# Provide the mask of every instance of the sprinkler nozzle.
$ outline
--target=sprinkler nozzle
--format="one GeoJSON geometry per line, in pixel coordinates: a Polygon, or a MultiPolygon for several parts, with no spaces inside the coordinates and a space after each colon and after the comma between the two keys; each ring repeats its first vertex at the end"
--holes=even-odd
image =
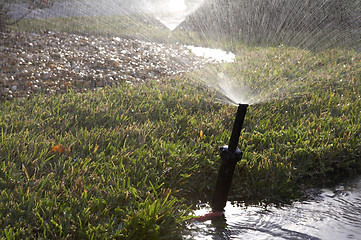
{"type": "Polygon", "coordinates": [[[224,211],[224,208],[228,199],[228,195],[230,190],[231,185],[236,164],[241,160],[243,154],[237,147],[248,105],[249,104],[239,104],[232,132],[228,146],[220,147],[221,164],[219,170],[215,189],[211,203],[212,211],[215,212],[219,212],[224,211]]]}

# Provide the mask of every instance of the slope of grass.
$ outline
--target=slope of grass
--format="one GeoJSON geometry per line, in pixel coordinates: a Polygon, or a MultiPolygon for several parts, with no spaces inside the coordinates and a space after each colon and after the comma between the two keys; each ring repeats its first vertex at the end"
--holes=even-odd
{"type": "Polygon", "coordinates": [[[197,38],[195,33],[190,33],[186,35],[179,31],[171,31],[151,16],[149,16],[139,13],[139,14],[116,16],[110,16],[88,17],[84,16],[80,17],[65,17],[36,19],[25,19],[12,26],[12,29],[17,31],[38,32],[48,31],[65,32],[77,34],[88,34],[106,36],[117,36],[134,38],[160,42],[180,42],[189,43],[197,38]]]}

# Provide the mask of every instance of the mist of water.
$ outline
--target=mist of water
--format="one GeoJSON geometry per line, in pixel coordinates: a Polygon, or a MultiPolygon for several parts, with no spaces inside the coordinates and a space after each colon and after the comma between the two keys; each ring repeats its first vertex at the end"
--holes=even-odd
{"type": "MultiPolygon", "coordinates": [[[[305,62],[317,52],[332,48],[347,46],[353,48],[361,46],[360,34],[361,30],[361,5],[359,0],[350,1],[353,6],[345,10],[343,5],[336,5],[337,1],[323,0],[312,1],[282,0],[263,1],[259,0],[243,0],[239,1],[223,0],[156,0],[152,1],[140,0],[136,1],[124,0],[68,0],[54,3],[53,7],[33,11],[27,18],[41,18],[45,21],[51,21],[55,18],[68,18],[75,23],[68,22],[70,31],[75,27],[80,16],[91,16],[97,19],[98,25],[121,31],[126,28],[131,33],[148,41],[153,41],[155,33],[151,30],[140,27],[134,21],[139,21],[161,29],[166,33],[165,27],[169,29],[169,33],[157,37],[157,41],[168,42],[172,34],[172,41],[181,43],[188,39],[189,48],[193,54],[208,58],[207,54],[210,53],[220,59],[217,63],[211,63],[200,71],[194,73],[195,78],[217,92],[221,101],[232,104],[246,103],[253,104],[288,97],[292,97],[305,93],[305,77],[294,73],[305,72],[305,62]],[[259,77],[254,77],[261,67],[256,64],[250,64],[255,58],[262,65],[270,64],[273,60],[281,59],[279,65],[285,65],[289,68],[282,71],[293,73],[287,75],[287,79],[277,79],[279,75],[271,73],[267,75],[261,72],[259,77]],[[249,49],[241,50],[249,45],[256,45],[261,47],[249,54],[249,49]],[[298,54],[286,56],[290,46],[297,48],[298,54]],[[111,16],[122,16],[124,20],[114,21],[111,16]],[[269,46],[278,49],[272,53],[268,51],[269,46]],[[235,55],[221,49],[234,51],[235,55]],[[210,50],[209,47],[215,47],[220,50],[210,50]],[[193,33],[197,33],[197,38],[192,38],[193,33]],[[246,45],[239,45],[241,41],[246,45]]],[[[21,15],[19,11],[25,4],[19,4],[13,11],[14,16],[21,15]]]]}
{"type": "Polygon", "coordinates": [[[149,12],[157,19],[167,27],[171,30],[173,30],[186,19],[186,17],[197,9],[205,0],[156,0],[152,1],[144,1],[144,6],[143,4],[142,10],[149,12]]]}
{"type": "Polygon", "coordinates": [[[224,47],[236,51],[237,58],[234,63],[220,66],[211,66],[198,75],[198,79],[219,93],[224,101],[232,104],[247,103],[252,104],[269,101],[276,99],[290,98],[306,94],[309,90],[306,73],[314,70],[311,66],[307,66],[307,59],[315,58],[318,53],[331,49],[344,48],[357,50],[361,49],[361,1],[352,1],[346,5],[337,1],[324,0],[310,1],[296,1],[278,0],[266,1],[252,0],[230,1],[211,0],[202,5],[201,9],[187,19],[186,24],[180,25],[186,29],[197,30],[203,34],[205,41],[217,40],[224,43],[224,47]],[[263,62],[263,66],[269,66],[270,73],[261,75],[255,79],[263,62]],[[242,51],[242,47],[247,48],[251,46],[259,46],[251,50],[253,55],[242,51]],[[272,68],[272,63],[277,61],[279,66],[287,66],[287,68],[281,69],[272,68]],[[261,64],[250,64],[255,59],[261,64]],[[243,42],[243,46],[238,43],[243,42]],[[273,50],[269,51],[271,46],[273,50]]]}

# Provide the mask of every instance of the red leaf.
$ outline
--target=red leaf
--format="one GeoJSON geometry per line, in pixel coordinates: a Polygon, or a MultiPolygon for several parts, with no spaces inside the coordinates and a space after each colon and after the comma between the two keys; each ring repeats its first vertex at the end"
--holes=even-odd
{"type": "Polygon", "coordinates": [[[60,144],[61,145],[56,145],[51,148],[50,152],[59,153],[60,153],[60,154],[64,152],[66,148],[64,146],[60,144]]]}

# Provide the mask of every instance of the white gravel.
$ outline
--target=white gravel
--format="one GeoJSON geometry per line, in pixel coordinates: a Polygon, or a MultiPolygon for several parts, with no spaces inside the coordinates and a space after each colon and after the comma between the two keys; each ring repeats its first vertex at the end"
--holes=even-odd
{"type": "Polygon", "coordinates": [[[105,37],[85,36],[63,33],[45,32],[41,34],[19,33],[0,33],[0,99],[20,97],[27,97],[35,93],[42,92],[49,94],[62,93],[69,89],[79,92],[83,92],[108,85],[127,83],[146,82],[150,80],[180,74],[194,68],[200,68],[209,61],[191,54],[189,49],[185,46],[146,42],[138,40],[115,37],[105,37]]]}

